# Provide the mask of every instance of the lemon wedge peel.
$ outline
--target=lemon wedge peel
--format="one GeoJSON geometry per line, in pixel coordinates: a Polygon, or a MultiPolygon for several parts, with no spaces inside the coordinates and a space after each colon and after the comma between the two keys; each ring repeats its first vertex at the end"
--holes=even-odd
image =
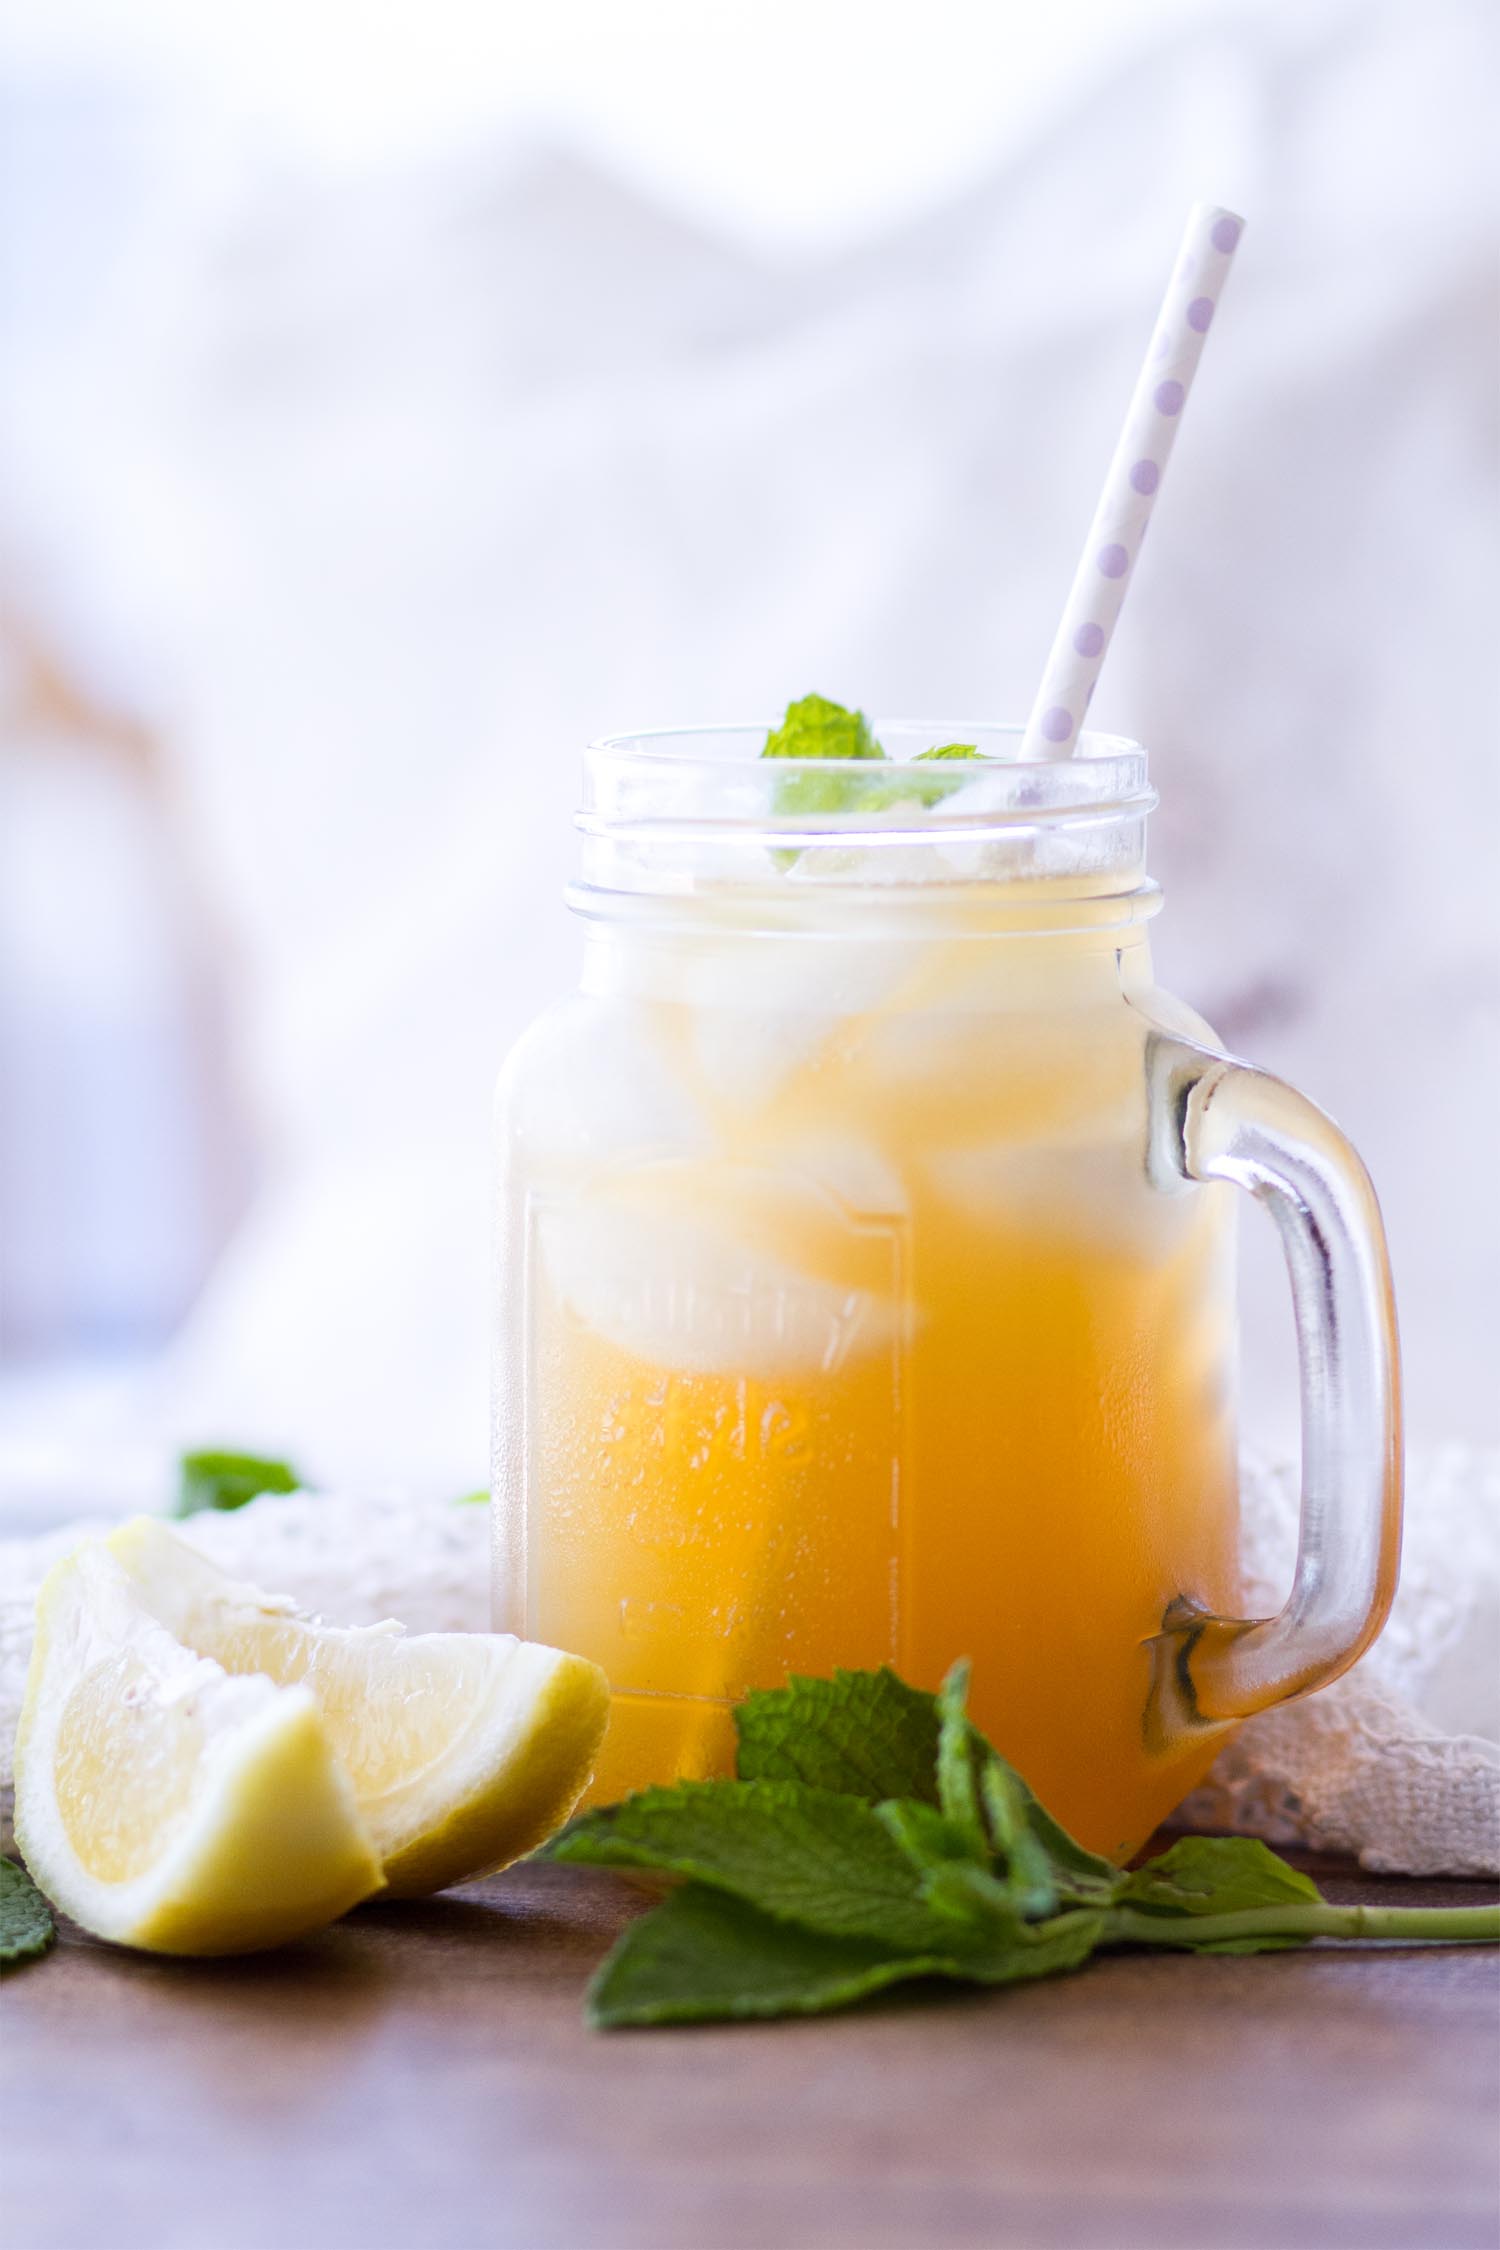
{"type": "Polygon", "coordinates": [[[154,1518],[138,1518],[59,1564],[44,1587],[17,1753],[17,1833],[38,1880],[64,1910],[98,1934],[154,1950],[201,1953],[252,1950],[316,1928],[375,1892],[416,1897],[508,1864],[542,1842],[570,1813],[587,1784],[608,1719],[608,1682],[588,1661],[501,1634],[408,1635],[396,1624],[341,1629],[303,1615],[293,1602],[227,1576],[154,1518]],[[111,1803],[118,1776],[139,1802],[111,1803]],[[109,1771],[89,1766],[96,1748],[109,1771]]]}

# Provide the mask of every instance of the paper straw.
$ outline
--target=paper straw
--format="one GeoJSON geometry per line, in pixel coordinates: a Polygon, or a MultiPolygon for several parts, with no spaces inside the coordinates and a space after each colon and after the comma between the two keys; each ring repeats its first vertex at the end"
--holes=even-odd
{"type": "Polygon", "coordinates": [[[1245,221],[1216,205],[1194,205],[1148,352],[1135,387],[1097,509],[1018,753],[1021,759],[1038,760],[1072,755],[1125,597],[1207,335],[1245,221]]]}

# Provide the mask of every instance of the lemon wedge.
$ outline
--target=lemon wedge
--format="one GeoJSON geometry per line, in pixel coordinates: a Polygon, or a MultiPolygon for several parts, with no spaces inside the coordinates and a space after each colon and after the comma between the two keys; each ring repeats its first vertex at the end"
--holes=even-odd
{"type": "Polygon", "coordinates": [[[166,1951],[223,1952],[273,1944],[330,1919],[370,1892],[416,1896],[508,1863],[544,1839],[571,1811],[586,1784],[607,1722],[608,1686],[600,1669],[582,1659],[500,1634],[406,1635],[398,1625],[335,1628],[301,1614],[292,1602],[228,1577],[154,1519],[140,1518],[61,1563],[44,1586],[16,1756],[16,1832],[34,1876],[59,1906],[99,1934],[166,1951]]]}
{"type": "Polygon", "coordinates": [[[315,1930],[382,1886],[380,1861],[310,1689],[280,1690],[268,1678],[236,1677],[182,1645],[149,1614],[107,1544],[95,1540],[53,1568],[38,1597],[36,1637],[16,1745],[15,1836],[34,1880],[55,1904],[100,1937],[166,1953],[232,1953],[273,1945],[315,1930]]]}
{"type": "Polygon", "coordinates": [[[315,1699],[334,1749],[349,1775],[393,1897],[420,1895],[511,1862],[546,1839],[571,1812],[586,1784],[607,1723],[609,1689],[600,1667],[578,1657],[508,1635],[469,1633],[407,1635],[397,1623],[343,1629],[310,1619],[290,1601],[229,1577],[153,1518],[139,1517],[107,1542],[149,1612],[181,1642],[233,1675],[262,1674],[282,1687],[305,1686],[315,1699]]]}

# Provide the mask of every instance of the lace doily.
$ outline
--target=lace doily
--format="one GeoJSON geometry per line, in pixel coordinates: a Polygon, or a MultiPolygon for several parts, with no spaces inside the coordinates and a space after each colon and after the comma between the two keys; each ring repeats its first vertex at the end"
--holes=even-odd
{"type": "MultiPolygon", "coordinates": [[[[1491,1450],[1449,1447],[1415,1456],[1409,1464],[1404,1557],[1396,1602],[1382,1637],[1351,1672],[1322,1692],[1264,1714],[1244,1724],[1178,1817],[1187,1825],[1252,1833],[1272,1842],[1351,1852],[1371,1871],[1476,1875],[1500,1873],[1500,1455],[1491,1450]]],[[[1241,1479],[1246,1606],[1266,1614],[1278,1607],[1292,1574],[1298,1510],[1297,1471],[1290,1465],[1246,1460],[1241,1479]]]]}

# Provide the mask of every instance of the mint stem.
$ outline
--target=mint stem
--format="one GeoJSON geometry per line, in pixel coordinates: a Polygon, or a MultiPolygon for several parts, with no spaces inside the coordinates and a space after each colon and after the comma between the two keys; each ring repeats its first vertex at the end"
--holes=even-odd
{"type": "Polygon", "coordinates": [[[1118,1908],[1110,1914],[1100,1943],[1186,1947],[1268,1937],[1441,1941],[1455,1943],[1500,1942],[1500,1906],[1421,1908],[1342,1906],[1324,1903],[1255,1908],[1221,1915],[1170,1916],[1118,1908]]]}

